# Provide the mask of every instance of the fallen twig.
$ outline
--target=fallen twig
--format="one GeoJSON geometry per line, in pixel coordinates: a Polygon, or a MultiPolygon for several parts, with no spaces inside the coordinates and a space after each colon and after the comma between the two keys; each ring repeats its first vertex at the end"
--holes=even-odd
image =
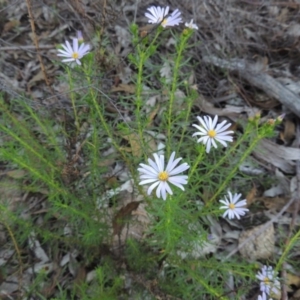
{"type": "Polygon", "coordinates": [[[50,91],[53,96],[55,95],[53,90],[50,84],[42,58],[41,54],[40,53],[40,49],[38,39],[36,33],[35,27],[34,18],[32,10],[31,0],[26,0],[27,9],[32,32],[33,36],[33,40],[36,48],[37,54],[40,64],[41,69],[43,74],[44,79],[50,91]]]}
{"type": "MultiPolygon", "coordinates": [[[[36,50],[36,46],[32,45],[28,45],[26,46],[12,46],[0,47],[0,51],[13,51],[20,50],[24,51],[29,50],[36,50]]],[[[55,47],[54,45],[39,45],[39,50],[52,49],[56,48],[55,47]]]]}
{"type": "Polygon", "coordinates": [[[202,58],[204,62],[212,64],[219,67],[238,72],[240,76],[256,87],[262,90],[271,97],[273,97],[279,101],[293,112],[300,118],[300,97],[295,94],[295,93],[288,89],[275,79],[271,76],[266,73],[262,70],[257,71],[257,67],[250,63],[244,60],[238,59],[226,60],[213,56],[206,56],[202,58]]]}

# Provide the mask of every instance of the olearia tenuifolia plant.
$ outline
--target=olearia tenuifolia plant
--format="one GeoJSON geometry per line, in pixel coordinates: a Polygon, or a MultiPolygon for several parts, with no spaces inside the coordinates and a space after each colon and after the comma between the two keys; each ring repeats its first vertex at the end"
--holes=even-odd
{"type": "MultiPolygon", "coordinates": [[[[274,127],[282,120],[277,119],[272,122],[262,122],[259,114],[248,120],[238,119],[240,130],[234,130],[230,119],[191,111],[199,94],[188,81],[188,75],[181,70],[193,70],[188,52],[195,44],[198,27],[194,20],[186,21],[178,9],[173,10],[168,7],[151,6],[144,12],[146,21],[154,27],[141,37],[137,23],[130,26],[133,50],[127,59],[135,73],[132,78],[135,87],[133,96],[119,96],[117,105],[126,109],[116,109],[119,116],[111,115],[106,108],[111,98],[101,90],[101,78],[105,78],[105,71],[99,72],[94,61],[98,45],[92,45],[84,40],[80,31],[70,44],[69,38],[57,50],[68,85],[72,109],[66,109],[63,114],[65,122],[55,124],[50,113],[43,112],[25,103],[19,118],[2,99],[1,106],[4,117],[0,124],[0,129],[7,139],[0,150],[1,160],[26,171],[27,192],[37,193],[43,191],[47,196],[45,220],[55,219],[58,223],[56,231],[46,226],[35,226],[35,222],[20,218],[1,203],[1,212],[5,211],[6,217],[1,214],[1,222],[5,224],[17,248],[18,243],[11,230],[11,222],[24,229],[18,240],[24,242],[33,229],[47,243],[58,246],[63,244],[66,249],[80,251],[86,265],[98,265],[96,249],[103,245],[111,245],[112,225],[118,200],[118,183],[107,180],[107,161],[113,159],[124,168],[135,197],[145,204],[150,222],[141,242],[130,240],[118,248],[126,247],[127,263],[131,271],[138,265],[138,272],[144,271],[158,282],[161,290],[180,299],[230,299],[245,296],[254,285],[260,292],[259,299],[266,299],[279,288],[277,274],[271,267],[264,266],[261,272],[256,275],[257,267],[254,263],[241,262],[238,258],[220,261],[222,257],[215,252],[222,238],[215,233],[216,223],[237,222],[252,212],[247,206],[246,193],[249,182],[239,172],[239,167],[249,156],[261,140],[273,136],[274,127]],[[160,70],[166,62],[170,65],[169,79],[162,76],[160,70]],[[150,97],[159,94],[159,100],[153,106],[147,104],[150,97]],[[232,290],[228,290],[228,277],[235,281],[232,290]],[[154,147],[148,141],[159,140],[162,146],[154,147]],[[134,153],[123,144],[130,139],[134,153]],[[166,40],[171,38],[174,47],[165,47],[166,40]],[[137,264],[137,257],[144,259],[145,263],[137,264]],[[122,115],[122,111],[130,111],[130,117],[122,115]],[[80,163],[85,166],[80,170],[80,163]],[[68,146],[73,143],[74,149],[68,146]],[[167,53],[165,58],[161,53],[167,53]]],[[[96,271],[99,285],[95,295],[114,297],[122,292],[120,270],[109,261],[104,268],[100,265],[96,271]],[[107,281],[112,281],[109,291],[107,281]]]]}

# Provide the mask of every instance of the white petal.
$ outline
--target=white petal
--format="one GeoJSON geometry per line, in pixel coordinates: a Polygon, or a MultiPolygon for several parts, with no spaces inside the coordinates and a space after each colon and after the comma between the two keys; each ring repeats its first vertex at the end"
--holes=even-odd
{"type": "Polygon", "coordinates": [[[245,200],[241,200],[241,201],[236,203],[235,206],[239,208],[239,207],[243,207],[247,205],[247,201],[245,200]]]}
{"type": "Polygon", "coordinates": [[[160,198],[161,193],[163,198],[165,201],[166,197],[166,193],[164,189],[163,188],[163,182],[160,182],[157,188],[156,193],[157,198],[160,198]]]}
{"type": "Polygon", "coordinates": [[[172,171],[168,173],[170,175],[168,176],[172,176],[180,173],[185,171],[185,170],[189,169],[190,166],[186,163],[185,163],[183,164],[182,164],[176,168],[172,170],[172,171]]]}
{"type": "Polygon", "coordinates": [[[154,176],[156,175],[157,177],[158,173],[158,170],[157,170],[150,166],[144,164],[140,164],[140,166],[143,168],[138,168],[138,171],[142,172],[140,173],[150,174],[154,176]]]}
{"type": "Polygon", "coordinates": [[[73,52],[74,52],[69,42],[70,41],[66,41],[66,45],[69,53],[71,56],[73,52]]]}
{"type": "Polygon", "coordinates": [[[89,52],[90,48],[91,47],[87,44],[86,46],[83,42],[83,44],[81,44],[79,49],[78,52],[83,56],[89,52]]]}
{"type": "Polygon", "coordinates": [[[159,180],[155,179],[147,179],[145,180],[141,180],[143,181],[139,182],[139,185],[143,185],[155,182],[159,182],[159,180]]]}
{"type": "Polygon", "coordinates": [[[198,143],[203,142],[203,144],[207,144],[208,140],[210,139],[209,136],[204,136],[200,138],[197,140],[198,143]]]}
{"type": "Polygon", "coordinates": [[[155,162],[150,159],[148,159],[148,162],[151,166],[157,173],[157,175],[160,171],[158,166],[156,162],[155,162]]]}
{"type": "Polygon", "coordinates": [[[218,116],[216,115],[213,120],[212,123],[211,128],[215,129],[218,119],[218,116]]]}
{"type": "Polygon", "coordinates": [[[226,207],[230,206],[229,205],[229,204],[228,200],[224,200],[222,199],[218,201],[222,203],[227,206],[226,207]]]}
{"type": "Polygon", "coordinates": [[[169,6],[168,6],[164,9],[163,16],[164,18],[167,14],[168,16],[169,10],[169,6]]]}
{"type": "Polygon", "coordinates": [[[154,188],[160,184],[160,181],[158,181],[154,183],[149,187],[147,192],[149,196],[151,194],[154,188]]]}
{"type": "MultiPolygon", "coordinates": [[[[178,187],[182,190],[184,191],[185,190],[181,183],[180,182],[176,182],[178,181],[174,178],[170,179],[169,178],[169,182],[178,187]]],[[[183,182],[184,185],[186,182],[183,182]]]]}
{"type": "Polygon", "coordinates": [[[68,49],[67,45],[62,44],[61,47],[62,45],[63,50],[67,52],[69,56],[70,55],[71,55],[73,51],[70,52],[69,47],[68,49]]]}
{"type": "Polygon", "coordinates": [[[164,186],[166,191],[171,195],[173,194],[173,193],[170,187],[167,182],[164,182],[164,186]]]}
{"type": "Polygon", "coordinates": [[[70,55],[67,51],[60,49],[58,49],[58,52],[61,53],[56,55],[60,56],[64,56],[69,57],[70,55]]]}
{"type": "Polygon", "coordinates": [[[197,117],[202,126],[204,127],[206,131],[210,131],[209,130],[208,124],[200,117],[197,117]]]}
{"type": "Polygon", "coordinates": [[[226,218],[227,214],[228,216],[229,211],[227,209],[223,214],[223,216],[221,217],[226,218]]]}
{"type": "Polygon", "coordinates": [[[172,153],[169,160],[166,168],[166,172],[168,172],[169,173],[176,165],[181,159],[180,157],[179,160],[177,158],[176,162],[177,160],[179,161],[175,164],[173,164],[175,155],[175,152],[172,152],[172,153]]]}
{"type": "Polygon", "coordinates": [[[149,13],[145,13],[145,16],[149,19],[148,22],[149,23],[157,23],[158,19],[149,13]]]}
{"type": "Polygon", "coordinates": [[[227,122],[225,119],[224,121],[218,124],[215,129],[217,133],[219,133],[223,132],[231,126],[231,123],[227,123],[227,122]]]}
{"type": "Polygon", "coordinates": [[[161,172],[165,171],[164,170],[164,155],[162,155],[158,156],[155,152],[154,155],[153,154],[155,160],[156,166],[157,164],[158,173],[161,172]]]}
{"type": "Polygon", "coordinates": [[[209,153],[211,148],[211,139],[208,139],[206,145],[206,152],[209,153]]]}
{"type": "Polygon", "coordinates": [[[175,185],[178,183],[179,184],[186,184],[188,179],[188,176],[181,175],[179,176],[173,176],[168,178],[169,182],[175,185]]]}
{"type": "Polygon", "coordinates": [[[213,138],[209,139],[211,140],[212,144],[214,147],[215,148],[217,148],[217,145],[214,139],[213,138]]]}
{"type": "Polygon", "coordinates": [[[73,52],[78,52],[78,39],[77,38],[73,38],[73,52]]]}
{"type": "Polygon", "coordinates": [[[62,62],[70,62],[76,60],[73,58],[69,58],[67,59],[63,59],[62,62]]]}
{"type": "MultiPolygon", "coordinates": [[[[221,139],[217,137],[216,136],[215,140],[222,144],[224,147],[227,147],[227,143],[228,142],[224,141],[224,139],[221,139]]],[[[230,143],[232,140],[229,140],[230,143]]]]}

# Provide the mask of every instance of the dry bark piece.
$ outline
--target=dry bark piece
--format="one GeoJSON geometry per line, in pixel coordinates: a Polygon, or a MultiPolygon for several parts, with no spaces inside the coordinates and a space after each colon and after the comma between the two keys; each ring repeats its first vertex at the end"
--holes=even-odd
{"type": "MultiPolygon", "coordinates": [[[[265,231],[250,241],[243,247],[239,250],[242,256],[243,257],[251,260],[266,259],[270,258],[274,253],[275,241],[274,232],[274,228],[273,224],[267,227],[265,231]]],[[[251,236],[255,234],[260,231],[264,224],[263,225],[257,226],[249,230],[247,230],[241,233],[239,239],[239,245],[251,236]]]]}
{"type": "Polygon", "coordinates": [[[257,71],[257,67],[250,63],[245,60],[239,59],[233,59],[229,60],[221,59],[215,56],[206,56],[202,58],[204,62],[212,64],[219,67],[238,72],[238,74],[254,86],[264,91],[268,95],[276,99],[288,108],[300,118],[300,98],[293,92],[287,88],[274,78],[266,73],[262,71],[257,71]]]}
{"type": "Polygon", "coordinates": [[[290,174],[295,172],[295,163],[291,160],[300,160],[300,149],[289,147],[281,146],[277,144],[266,139],[264,139],[259,142],[257,150],[253,151],[254,156],[264,161],[269,163],[285,172],[290,174]]]}

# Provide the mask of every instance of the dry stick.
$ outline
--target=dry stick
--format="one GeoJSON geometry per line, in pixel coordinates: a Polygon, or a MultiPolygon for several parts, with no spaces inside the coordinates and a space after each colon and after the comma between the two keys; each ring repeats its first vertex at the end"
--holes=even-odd
{"type": "Polygon", "coordinates": [[[106,15],[107,4],[106,0],[103,1],[102,9],[102,13],[101,28],[101,38],[102,36],[102,35],[104,31],[105,27],[106,19],[107,13],[106,15]]]}
{"type": "Polygon", "coordinates": [[[33,36],[33,39],[37,53],[37,54],[40,64],[44,79],[51,93],[56,99],[57,100],[56,95],[55,97],[54,92],[49,82],[46,72],[45,67],[43,63],[42,58],[40,54],[39,42],[38,41],[35,29],[34,17],[32,11],[31,0],[26,0],[26,2],[29,18],[30,23],[33,36]]]}
{"type": "MultiPolygon", "coordinates": [[[[288,7],[296,9],[300,6],[298,5],[300,4],[291,2],[283,1],[278,1],[280,2],[276,2],[271,5],[277,6],[281,6],[288,7]]],[[[240,0],[241,2],[252,5],[257,6],[261,6],[264,4],[260,1],[246,0],[240,0]]]]}
{"type": "Polygon", "coordinates": [[[244,60],[238,59],[226,60],[213,56],[206,56],[202,58],[205,63],[209,63],[219,67],[227,69],[231,71],[236,71],[243,78],[256,87],[262,90],[271,97],[275,98],[288,108],[300,118],[300,98],[294,93],[279,82],[271,76],[266,73],[262,70],[257,70],[256,66],[244,60]]]}
{"type": "MultiPolygon", "coordinates": [[[[28,50],[36,50],[36,46],[32,45],[28,45],[26,46],[14,46],[0,47],[0,51],[10,51],[23,50],[21,51],[28,50]]],[[[53,49],[56,48],[52,45],[39,45],[39,49],[53,49]]]]}
{"type": "Polygon", "coordinates": [[[79,22],[80,22],[84,32],[88,35],[89,31],[85,21],[82,21],[82,18],[79,17],[81,16],[84,18],[89,20],[92,25],[94,24],[94,20],[88,15],[82,7],[82,3],[77,0],[73,0],[71,1],[64,1],[66,5],[70,8],[75,15],[79,22]]]}

